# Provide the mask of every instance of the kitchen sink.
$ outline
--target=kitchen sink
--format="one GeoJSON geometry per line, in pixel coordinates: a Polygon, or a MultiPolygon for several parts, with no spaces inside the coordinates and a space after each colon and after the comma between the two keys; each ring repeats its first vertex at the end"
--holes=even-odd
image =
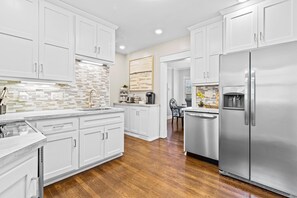
{"type": "Polygon", "coordinates": [[[83,108],[77,109],[80,111],[98,111],[109,110],[113,108],[111,107],[95,107],[91,108],[83,108]]]}

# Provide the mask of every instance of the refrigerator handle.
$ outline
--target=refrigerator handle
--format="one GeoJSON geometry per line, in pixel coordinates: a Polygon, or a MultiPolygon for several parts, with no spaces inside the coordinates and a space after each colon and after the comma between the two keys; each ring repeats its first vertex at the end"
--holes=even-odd
{"type": "Polygon", "coordinates": [[[251,71],[251,118],[252,126],[256,126],[256,73],[255,71],[251,71]]]}
{"type": "Polygon", "coordinates": [[[244,113],[245,125],[249,125],[249,101],[248,103],[249,99],[248,101],[249,89],[249,73],[247,70],[245,73],[245,89],[244,104],[244,113]]]}

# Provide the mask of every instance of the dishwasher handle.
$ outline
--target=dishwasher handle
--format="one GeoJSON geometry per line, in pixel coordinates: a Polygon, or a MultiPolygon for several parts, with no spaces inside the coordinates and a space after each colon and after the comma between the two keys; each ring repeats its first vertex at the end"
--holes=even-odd
{"type": "Polygon", "coordinates": [[[193,113],[187,113],[187,115],[194,117],[196,117],[204,119],[216,119],[217,117],[218,116],[210,115],[201,114],[193,113]]]}

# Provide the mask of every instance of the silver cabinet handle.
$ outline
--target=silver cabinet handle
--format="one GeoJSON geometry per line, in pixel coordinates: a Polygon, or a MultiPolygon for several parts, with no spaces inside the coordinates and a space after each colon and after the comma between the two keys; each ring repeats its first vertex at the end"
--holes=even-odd
{"type": "Polygon", "coordinates": [[[209,72],[207,72],[207,78],[209,78],[209,72]]]}
{"type": "Polygon", "coordinates": [[[108,132],[106,132],[106,139],[108,139],[108,132]]]}
{"type": "Polygon", "coordinates": [[[39,178],[37,177],[33,177],[35,178],[31,178],[31,182],[34,182],[35,180],[35,189],[36,187],[35,191],[35,195],[31,196],[31,198],[38,198],[39,196],[39,178]]]}
{"type": "Polygon", "coordinates": [[[94,52],[97,53],[97,46],[94,47],[94,52]]]}
{"type": "Polygon", "coordinates": [[[106,139],[105,138],[105,133],[102,133],[102,140],[106,139]]]}
{"type": "Polygon", "coordinates": [[[192,113],[188,113],[187,115],[200,118],[207,119],[215,119],[218,117],[216,116],[211,116],[198,114],[192,113]]]}
{"type": "Polygon", "coordinates": [[[59,129],[64,127],[64,125],[60,124],[62,125],[57,125],[53,126],[53,129],[59,129]]]}
{"type": "Polygon", "coordinates": [[[34,72],[37,73],[37,69],[38,65],[37,63],[34,63],[34,72]]]}
{"type": "Polygon", "coordinates": [[[40,64],[40,73],[43,73],[44,71],[44,69],[43,64],[40,64]]]}
{"type": "Polygon", "coordinates": [[[97,49],[98,47],[98,54],[102,53],[101,52],[101,49],[98,45],[97,49]]]}
{"type": "Polygon", "coordinates": [[[254,33],[254,42],[257,42],[257,35],[258,34],[254,33]]]}
{"type": "Polygon", "coordinates": [[[207,73],[203,72],[204,80],[206,77],[205,73],[206,74],[207,73]]]}
{"type": "Polygon", "coordinates": [[[257,72],[253,71],[251,73],[251,118],[252,126],[256,126],[256,73],[257,72]]]}
{"type": "Polygon", "coordinates": [[[244,99],[244,115],[245,125],[249,125],[249,104],[248,100],[249,96],[249,73],[247,70],[245,73],[245,84],[244,99]]]}
{"type": "Polygon", "coordinates": [[[78,147],[77,146],[77,141],[78,140],[74,139],[74,148],[78,147]]]}

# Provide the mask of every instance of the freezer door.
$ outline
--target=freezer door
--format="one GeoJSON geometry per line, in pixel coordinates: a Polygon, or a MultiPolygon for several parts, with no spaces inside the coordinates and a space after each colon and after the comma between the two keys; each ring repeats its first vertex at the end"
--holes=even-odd
{"type": "Polygon", "coordinates": [[[248,74],[250,63],[249,65],[250,53],[248,52],[239,53],[221,56],[220,71],[220,128],[219,161],[220,170],[236,175],[245,179],[249,179],[249,113],[249,104],[248,100],[249,90],[249,83],[248,74]],[[238,110],[224,109],[224,104],[223,89],[224,87],[229,89],[233,87],[244,87],[245,97],[245,106],[244,110],[238,110]]]}
{"type": "Polygon", "coordinates": [[[252,53],[252,60],[251,65],[254,72],[254,78],[251,83],[252,93],[251,116],[252,125],[251,128],[251,181],[297,196],[297,75],[297,43],[285,44],[263,49],[257,50],[252,53]]]}

